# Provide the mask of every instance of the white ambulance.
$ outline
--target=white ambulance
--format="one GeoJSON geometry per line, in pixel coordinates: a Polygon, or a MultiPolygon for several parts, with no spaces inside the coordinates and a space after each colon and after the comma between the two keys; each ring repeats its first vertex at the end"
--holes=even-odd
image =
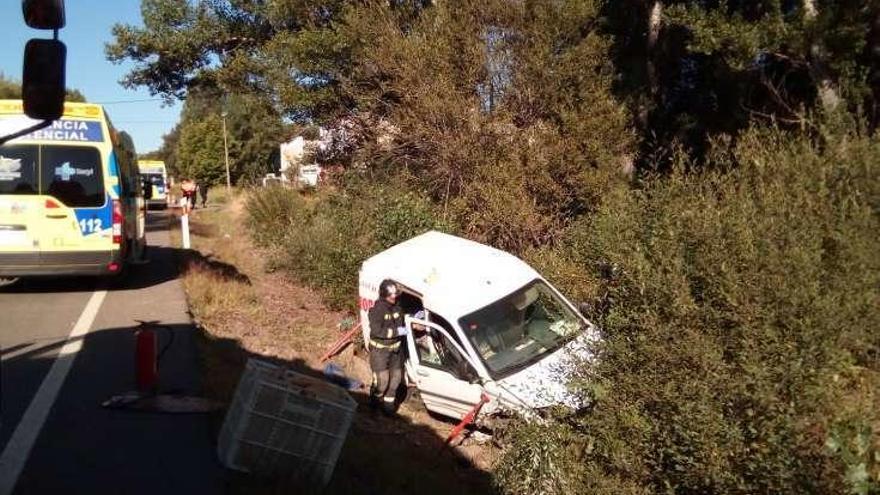
{"type": "Polygon", "coordinates": [[[480,415],[487,419],[494,414],[514,410],[528,415],[548,406],[560,404],[578,406],[566,387],[571,367],[589,358],[588,343],[596,334],[595,327],[557,290],[529,265],[513,255],[476,242],[432,231],[403,242],[366,260],[362,266],[359,279],[360,317],[365,342],[369,341],[368,310],[378,298],[378,287],[383,279],[392,279],[403,290],[397,301],[406,314],[406,325],[410,331],[406,339],[407,356],[405,370],[408,382],[416,385],[427,409],[438,414],[458,419],[472,409],[485,393],[489,400],[480,415]],[[424,318],[412,316],[423,310],[424,318]]]}

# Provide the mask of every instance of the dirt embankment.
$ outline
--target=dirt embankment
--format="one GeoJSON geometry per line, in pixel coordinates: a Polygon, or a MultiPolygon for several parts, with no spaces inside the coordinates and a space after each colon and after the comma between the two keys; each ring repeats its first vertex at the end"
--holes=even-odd
{"type": "MultiPolygon", "coordinates": [[[[213,398],[229,401],[245,363],[250,356],[268,360],[310,374],[320,374],[323,366],[319,361],[321,356],[341,334],[339,323],[352,316],[326,308],[317,294],[281,273],[266,270],[273,253],[256,248],[250,240],[244,225],[244,200],[238,195],[227,204],[196,211],[191,218],[193,250],[183,256],[183,278],[193,314],[202,330],[201,347],[206,393],[213,398]]],[[[430,416],[415,393],[401,406],[399,418],[389,419],[376,414],[366,406],[366,388],[352,393],[360,405],[327,493],[372,494],[493,493],[489,471],[498,452],[490,446],[467,441],[452,448],[445,447],[443,441],[455,423],[430,416]]],[[[369,367],[350,345],[344,352],[333,360],[350,376],[369,383],[369,367]]],[[[230,485],[232,493],[280,493],[279,488],[236,475],[230,485]]]]}

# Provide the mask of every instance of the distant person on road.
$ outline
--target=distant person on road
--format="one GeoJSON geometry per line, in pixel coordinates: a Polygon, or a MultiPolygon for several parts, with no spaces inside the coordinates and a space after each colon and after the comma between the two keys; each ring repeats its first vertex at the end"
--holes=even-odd
{"type": "Polygon", "coordinates": [[[188,178],[181,180],[181,191],[185,200],[185,209],[184,213],[188,214],[195,206],[196,185],[195,182],[188,178]]]}
{"type": "Polygon", "coordinates": [[[199,182],[198,187],[199,194],[201,198],[201,207],[205,209],[208,198],[208,194],[210,186],[207,181],[203,180],[199,182]]]}
{"type": "Polygon", "coordinates": [[[379,299],[369,311],[368,318],[370,328],[369,359],[373,377],[373,381],[370,393],[370,403],[372,407],[381,407],[382,412],[388,415],[394,415],[396,392],[401,381],[403,364],[402,353],[402,338],[407,334],[403,311],[397,304],[399,289],[393,281],[387,279],[381,282],[379,289],[379,299]]]}

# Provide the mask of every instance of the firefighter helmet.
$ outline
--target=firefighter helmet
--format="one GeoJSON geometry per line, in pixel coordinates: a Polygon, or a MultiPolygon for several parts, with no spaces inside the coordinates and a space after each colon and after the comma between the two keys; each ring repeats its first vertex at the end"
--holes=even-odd
{"type": "Polygon", "coordinates": [[[390,279],[386,279],[381,282],[379,289],[379,294],[380,298],[384,299],[389,297],[398,295],[399,289],[396,283],[390,279]]]}

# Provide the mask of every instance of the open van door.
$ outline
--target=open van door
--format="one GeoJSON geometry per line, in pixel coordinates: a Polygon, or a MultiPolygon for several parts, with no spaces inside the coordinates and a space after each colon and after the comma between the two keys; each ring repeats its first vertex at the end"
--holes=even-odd
{"type": "Polygon", "coordinates": [[[409,353],[407,365],[417,385],[426,408],[433,412],[452,417],[461,417],[466,414],[480,401],[483,388],[477,381],[476,368],[463,350],[444,328],[434,323],[407,315],[404,320],[409,333],[406,339],[409,353]],[[413,325],[425,327],[425,330],[414,330],[413,325]]]}

